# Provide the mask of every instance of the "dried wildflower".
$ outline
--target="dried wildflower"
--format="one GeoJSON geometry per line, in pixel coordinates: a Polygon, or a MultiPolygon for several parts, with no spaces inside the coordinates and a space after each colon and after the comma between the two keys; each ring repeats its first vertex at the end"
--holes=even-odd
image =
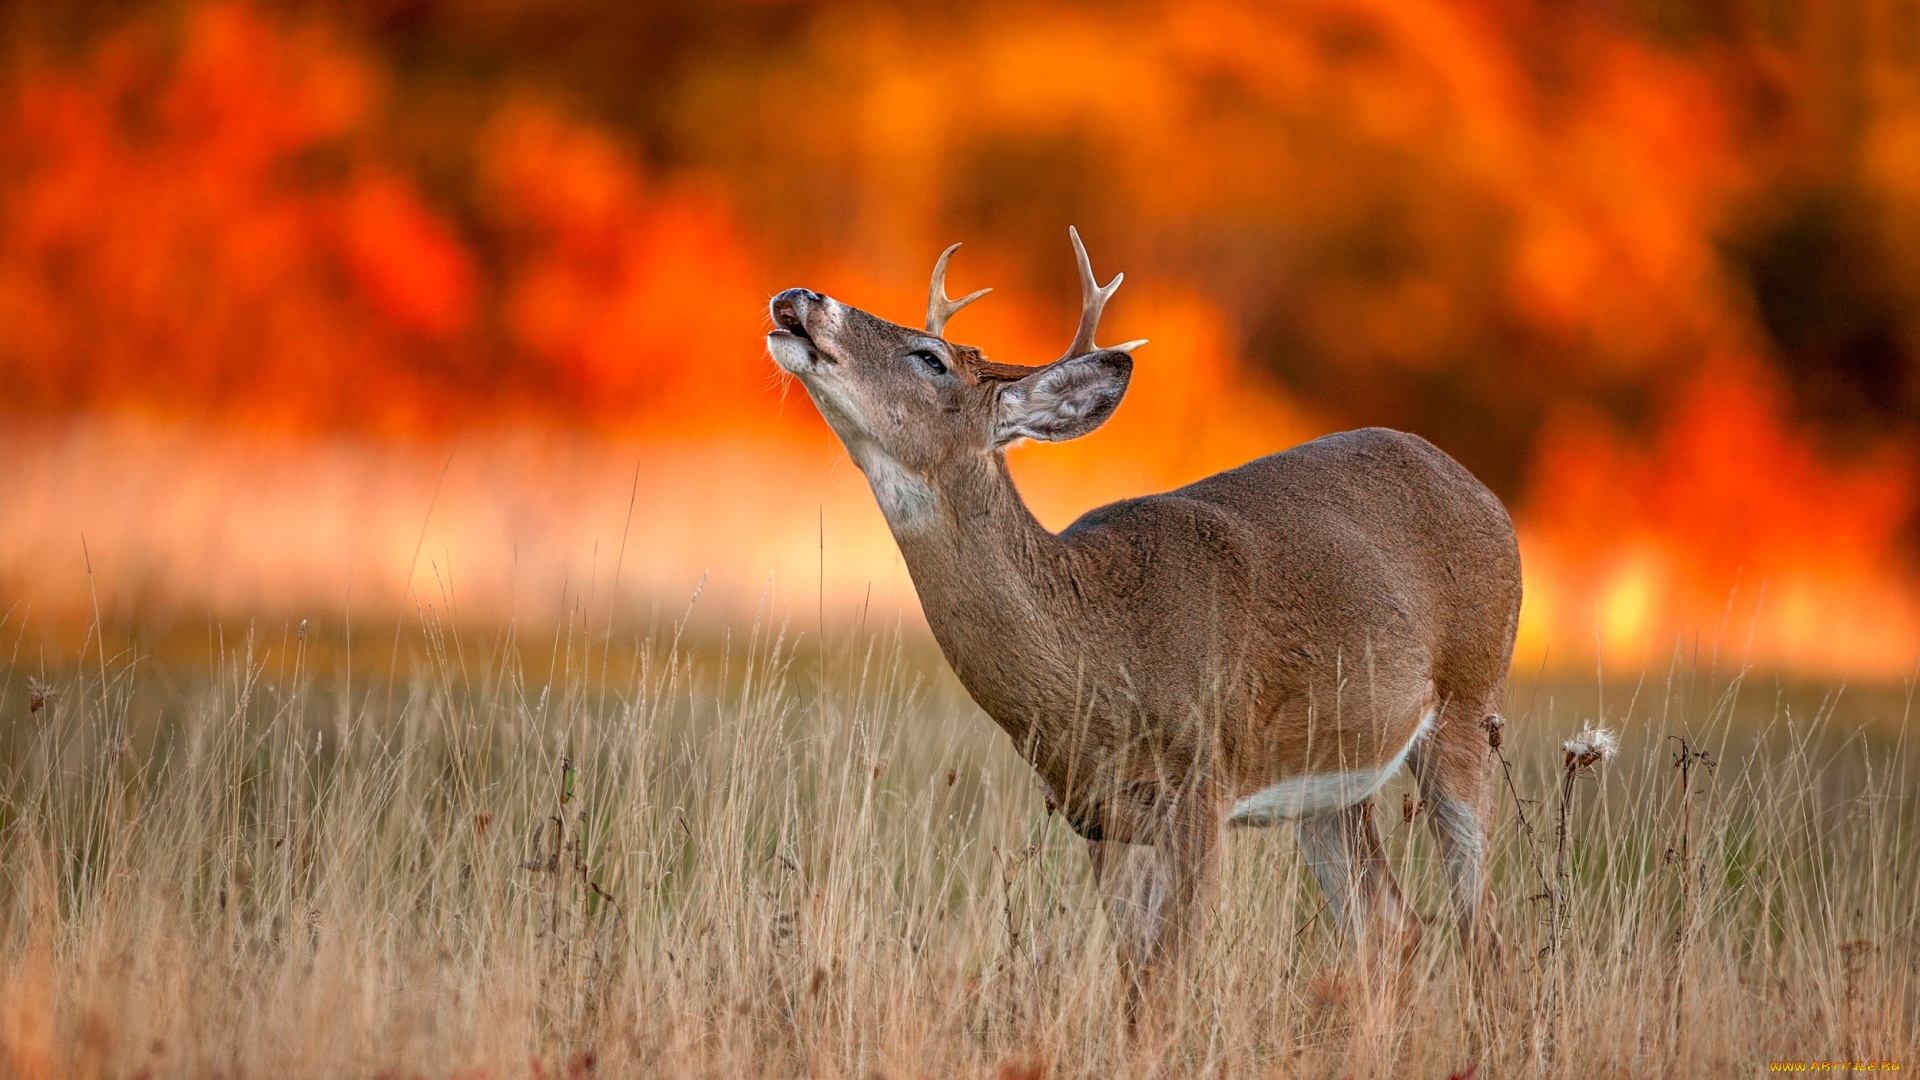
{"type": "Polygon", "coordinates": [[[1839,947],[1842,956],[1850,962],[1858,958],[1876,951],[1877,947],[1874,942],[1866,939],[1854,939],[1843,943],[1839,947]]]}
{"type": "Polygon", "coordinates": [[[1506,723],[1503,717],[1498,714],[1490,714],[1483,719],[1482,726],[1488,736],[1488,742],[1491,749],[1498,750],[1502,745],[1502,731],[1506,723]]]}
{"type": "Polygon", "coordinates": [[[1586,728],[1562,745],[1566,755],[1565,766],[1569,772],[1583,771],[1612,758],[1618,752],[1618,739],[1616,734],[1605,728],[1586,728]]]}

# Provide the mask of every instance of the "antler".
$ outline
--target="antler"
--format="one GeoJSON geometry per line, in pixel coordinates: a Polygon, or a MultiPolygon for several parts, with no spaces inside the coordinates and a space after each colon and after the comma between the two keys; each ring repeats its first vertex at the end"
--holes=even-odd
{"type": "MultiPolygon", "coordinates": [[[[1087,253],[1076,228],[1070,225],[1069,231],[1078,266],[1083,296],[1083,306],[1078,329],[1069,350],[1061,359],[1069,359],[1100,350],[1095,343],[1095,334],[1106,303],[1124,280],[1124,273],[1116,274],[1115,278],[1104,287],[1098,287],[1087,253]]],[[[1119,351],[1129,352],[1146,343],[1146,339],[1139,339],[1112,347],[1119,351]]]]}
{"type": "Polygon", "coordinates": [[[984,288],[957,300],[949,299],[945,291],[945,276],[950,257],[962,244],[956,243],[949,247],[939,256],[933,271],[929,289],[925,327],[928,333],[938,336],[944,336],[944,328],[948,320],[958,311],[992,291],[991,288],[984,288]]]}

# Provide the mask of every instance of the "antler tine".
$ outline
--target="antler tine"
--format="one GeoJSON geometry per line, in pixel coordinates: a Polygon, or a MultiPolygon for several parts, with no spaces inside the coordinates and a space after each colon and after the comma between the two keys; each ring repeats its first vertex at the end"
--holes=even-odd
{"type": "Polygon", "coordinates": [[[950,257],[963,245],[956,243],[947,248],[939,257],[934,268],[929,289],[925,327],[928,333],[938,336],[944,336],[944,328],[948,320],[958,311],[992,291],[989,287],[981,289],[957,300],[949,299],[945,291],[945,277],[950,257]]]}
{"type": "MultiPolygon", "coordinates": [[[[1085,247],[1075,227],[1070,226],[1069,231],[1078,266],[1083,296],[1083,306],[1079,325],[1071,347],[1063,359],[1068,359],[1097,351],[1095,336],[1105,305],[1124,279],[1124,273],[1118,274],[1104,288],[1097,285],[1085,247]]],[[[1129,342],[1121,348],[1130,350],[1143,342],[1129,342]]]]}

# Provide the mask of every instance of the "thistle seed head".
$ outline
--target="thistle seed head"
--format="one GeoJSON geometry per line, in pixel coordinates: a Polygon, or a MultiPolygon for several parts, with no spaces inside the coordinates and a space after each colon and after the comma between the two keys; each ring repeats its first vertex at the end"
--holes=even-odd
{"type": "Polygon", "coordinates": [[[1616,734],[1605,728],[1586,728],[1563,744],[1565,755],[1565,767],[1570,772],[1585,771],[1612,758],[1618,752],[1618,739],[1616,734]]]}

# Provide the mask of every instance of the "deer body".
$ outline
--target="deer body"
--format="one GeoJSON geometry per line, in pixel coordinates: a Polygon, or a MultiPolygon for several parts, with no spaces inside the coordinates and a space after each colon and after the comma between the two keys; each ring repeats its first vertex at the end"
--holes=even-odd
{"type": "Polygon", "coordinates": [[[1075,233],[1088,299],[1076,345],[1059,362],[1034,368],[997,364],[939,335],[956,304],[945,300],[941,256],[924,334],[798,289],[776,297],[770,347],[781,366],[799,377],[868,479],[896,538],[939,646],[966,688],[1030,761],[1069,822],[1086,840],[1135,992],[1188,949],[1203,927],[1224,827],[1298,822],[1302,847],[1338,921],[1362,948],[1408,952],[1420,933],[1391,876],[1371,813],[1375,792],[1404,763],[1412,763],[1432,812],[1464,936],[1482,949],[1495,942],[1481,878],[1493,765],[1481,722],[1498,712],[1520,604],[1519,557],[1510,520],[1497,498],[1451,458],[1418,437],[1376,428],[1328,436],[1169,492],[1101,506],[1056,535],[1042,527],[1017,494],[1003,452],[1013,438],[1067,439],[1098,426],[1117,405],[1131,371],[1130,348],[1100,349],[1091,340],[1100,309],[1119,281],[1097,290],[1075,233]]]}

